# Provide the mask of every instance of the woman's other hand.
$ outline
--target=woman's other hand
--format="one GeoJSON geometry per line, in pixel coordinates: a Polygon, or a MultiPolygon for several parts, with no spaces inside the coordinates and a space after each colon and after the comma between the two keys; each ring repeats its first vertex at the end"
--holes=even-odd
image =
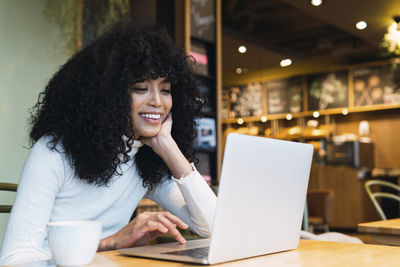
{"type": "Polygon", "coordinates": [[[110,250],[145,245],[154,238],[162,234],[168,233],[176,239],[180,244],[185,244],[186,240],[182,236],[176,228],[186,229],[189,227],[183,221],[174,215],[167,211],[161,212],[145,212],[141,213],[133,220],[118,232],[101,240],[98,249],[98,251],[110,250]]]}

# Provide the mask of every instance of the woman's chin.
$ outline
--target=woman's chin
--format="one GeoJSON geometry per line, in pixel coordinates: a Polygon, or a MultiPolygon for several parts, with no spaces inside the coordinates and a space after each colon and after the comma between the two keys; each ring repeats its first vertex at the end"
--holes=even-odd
{"type": "Polygon", "coordinates": [[[157,131],[148,131],[140,134],[141,137],[144,138],[150,138],[154,137],[158,135],[160,131],[159,130],[157,131]]]}

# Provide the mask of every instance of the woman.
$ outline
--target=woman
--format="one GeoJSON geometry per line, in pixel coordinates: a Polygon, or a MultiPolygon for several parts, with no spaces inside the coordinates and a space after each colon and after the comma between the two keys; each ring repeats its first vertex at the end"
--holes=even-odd
{"type": "Polygon", "coordinates": [[[24,166],[16,198],[9,221],[1,255],[4,264],[14,264],[48,259],[47,254],[35,249],[32,243],[41,244],[44,250],[48,249],[43,236],[32,234],[36,229],[44,229],[49,221],[74,220],[100,220],[103,226],[99,250],[105,250],[142,245],[161,233],[168,233],[181,243],[186,242],[176,228],[188,228],[202,236],[209,236],[217,199],[191,162],[194,158],[193,142],[195,137],[194,120],[203,105],[198,95],[194,76],[184,51],[175,46],[165,31],[149,27],[137,28],[123,24],[117,24],[108,32],[75,55],[53,76],[32,112],[30,140],[33,147],[24,166]],[[129,222],[131,216],[143,196],[155,201],[168,211],[160,212],[142,213],[129,222]]]}

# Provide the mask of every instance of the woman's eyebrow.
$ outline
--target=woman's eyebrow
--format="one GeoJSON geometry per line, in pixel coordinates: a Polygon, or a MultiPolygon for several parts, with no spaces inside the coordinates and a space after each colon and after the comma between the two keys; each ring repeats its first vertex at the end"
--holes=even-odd
{"type": "Polygon", "coordinates": [[[171,85],[171,81],[167,79],[165,79],[163,80],[159,83],[165,85],[166,84],[171,85]]]}
{"type": "Polygon", "coordinates": [[[168,76],[167,76],[163,78],[162,82],[164,83],[168,82],[169,84],[171,82],[171,78],[168,76]]]}

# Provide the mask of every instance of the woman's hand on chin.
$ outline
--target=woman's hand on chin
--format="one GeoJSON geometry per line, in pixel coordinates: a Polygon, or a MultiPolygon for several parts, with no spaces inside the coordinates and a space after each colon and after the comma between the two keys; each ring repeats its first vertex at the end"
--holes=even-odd
{"type": "Polygon", "coordinates": [[[156,136],[152,137],[142,137],[140,140],[145,144],[151,147],[155,153],[159,155],[166,164],[174,177],[178,179],[187,175],[194,170],[191,165],[185,157],[174,140],[171,135],[172,121],[172,117],[171,112],[162,124],[160,131],[156,136]]]}
{"type": "Polygon", "coordinates": [[[99,244],[98,251],[110,250],[145,245],[154,238],[159,235],[167,233],[174,237],[180,244],[185,244],[186,240],[182,236],[176,228],[187,229],[188,227],[183,221],[174,215],[167,211],[161,212],[144,212],[140,214],[133,220],[118,232],[101,240],[99,244]]]}
{"type": "Polygon", "coordinates": [[[158,134],[152,137],[141,137],[140,140],[146,145],[150,146],[158,155],[162,156],[162,153],[166,150],[173,140],[172,135],[171,137],[172,121],[172,116],[170,112],[164,121],[161,126],[161,128],[158,134]]]}

